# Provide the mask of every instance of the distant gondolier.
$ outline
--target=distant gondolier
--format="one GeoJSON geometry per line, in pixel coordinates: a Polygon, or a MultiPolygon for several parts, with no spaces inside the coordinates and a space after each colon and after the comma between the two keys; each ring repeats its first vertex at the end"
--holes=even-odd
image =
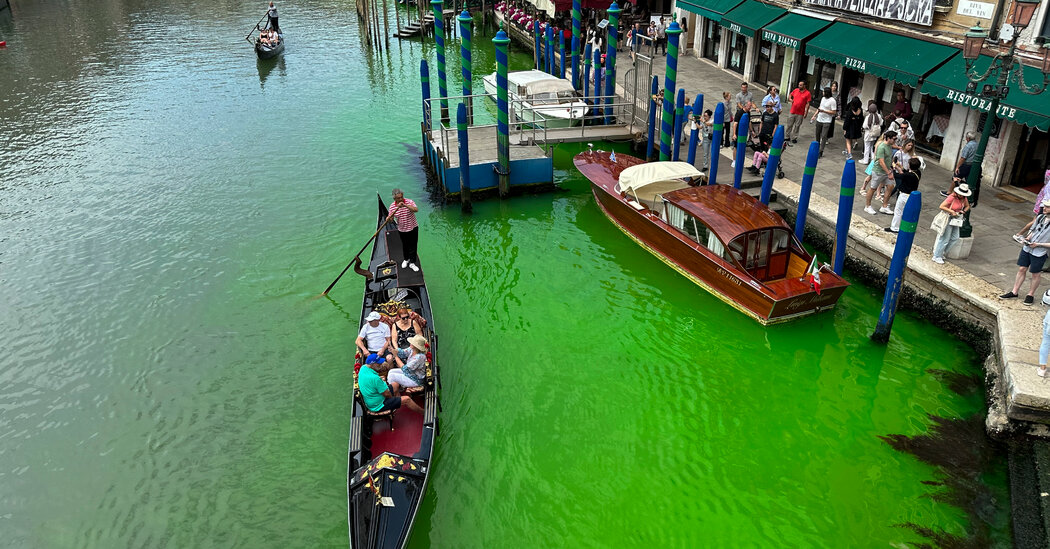
{"type": "Polygon", "coordinates": [[[281,32],[279,27],[278,20],[278,12],[273,2],[269,2],[269,7],[267,11],[268,22],[269,28],[279,33],[281,32]]]}
{"type": "Polygon", "coordinates": [[[398,233],[401,240],[403,251],[403,261],[400,268],[409,268],[417,272],[419,271],[417,254],[418,238],[418,226],[415,215],[418,209],[414,201],[405,198],[401,190],[395,187],[392,192],[394,203],[390,206],[388,220],[396,218],[398,233]]]}

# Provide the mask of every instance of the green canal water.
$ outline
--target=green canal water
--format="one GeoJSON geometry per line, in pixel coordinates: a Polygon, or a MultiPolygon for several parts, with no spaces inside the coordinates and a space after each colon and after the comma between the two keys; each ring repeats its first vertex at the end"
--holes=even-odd
{"type": "MultiPolygon", "coordinates": [[[[316,0],[279,5],[289,47],[282,60],[260,64],[242,38],[262,13],[263,2],[18,0],[0,19],[0,161],[0,547],[338,547],[346,545],[345,476],[353,343],[361,299],[359,279],[345,278],[327,299],[315,299],[375,227],[375,194],[397,186],[421,203],[421,252],[442,340],[443,412],[430,488],[411,539],[412,547],[829,547],[1010,546],[1005,456],[982,438],[983,396],[974,352],[911,314],[899,315],[888,347],[869,343],[881,299],[878,290],[854,285],[833,313],[765,329],[703,292],[624,237],[598,211],[566,148],[555,153],[560,192],[478,203],[472,216],[427,200],[420,166],[418,63],[433,47],[395,40],[382,55],[363,48],[352,3],[316,0]]],[[[476,80],[494,68],[489,41],[476,39],[476,80]]],[[[519,51],[515,68],[529,64],[519,51]]]]}

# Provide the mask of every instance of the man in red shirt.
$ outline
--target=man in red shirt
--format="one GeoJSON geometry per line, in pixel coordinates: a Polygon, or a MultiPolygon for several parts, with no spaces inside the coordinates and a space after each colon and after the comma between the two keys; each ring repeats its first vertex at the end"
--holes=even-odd
{"type": "Polygon", "coordinates": [[[419,272],[417,252],[418,238],[418,225],[414,214],[419,211],[414,201],[405,198],[401,190],[395,187],[392,192],[394,201],[389,210],[388,222],[392,219],[396,219],[398,232],[401,239],[404,259],[400,268],[410,268],[414,271],[419,272]]]}
{"type": "Polygon", "coordinates": [[[807,117],[812,97],[808,89],[805,81],[800,81],[797,88],[793,90],[789,95],[790,103],[790,110],[786,138],[790,139],[791,143],[797,143],[797,136],[803,120],[807,117]]]}

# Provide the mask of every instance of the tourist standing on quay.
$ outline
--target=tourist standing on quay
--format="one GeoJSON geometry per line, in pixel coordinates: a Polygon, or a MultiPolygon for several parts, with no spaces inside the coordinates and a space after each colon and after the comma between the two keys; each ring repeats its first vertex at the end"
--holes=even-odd
{"type": "Polygon", "coordinates": [[[870,184],[867,185],[864,211],[872,216],[877,212],[871,207],[872,200],[877,191],[882,191],[883,197],[880,212],[890,214],[894,213],[888,207],[888,201],[895,183],[892,166],[893,152],[893,147],[897,134],[891,130],[885,133],[883,139],[876,147],[874,162],[871,172],[870,184]]]}
{"type": "Polygon", "coordinates": [[[918,190],[919,182],[921,178],[921,161],[917,158],[913,157],[909,159],[906,167],[897,178],[897,198],[890,226],[883,229],[887,232],[898,233],[904,209],[911,192],[918,190]]]}
{"type": "Polygon", "coordinates": [[[734,139],[732,129],[733,113],[734,111],[731,92],[723,92],[723,97],[724,117],[723,121],[724,127],[723,132],[723,148],[727,148],[731,147],[734,139]]]}
{"type": "Polygon", "coordinates": [[[736,107],[736,112],[734,116],[733,125],[731,133],[731,137],[736,136],[738,132],[737,127],[745,113],[750,113],[754,106],[753,97],[752,93],[748,90],[748,86],[747,82],[741,82],[740,91],[735,95],[736,107]]]}
{"type": "Polygon", "coordinates": [[[844,153],[847,160],[852,159],[852,151],[854,146],[863,135],[863,128],[864,116],[860,99],[856,96],[851,100],[843,119],[843,128],[845,140],[845,148],[844,153]]]}
{"type": "Polygon", "coordinates": [[[386,222],[396,218],[397,228],[402,245],[404,259],[400,268],[410,268],[414,271],[419,272],[417,251],[418,243],[418,226],[415,214],[419,210],[414,201],[405,198],[399,187],[392,190],[394,202],[391,206],[386,222]]]}
{"type": "Polygon", "coordinates": [[[805,81],[800,81],[797,88],[791,91],[789,95],[790,108],[789,113],[789,120],[786,138],[790,139],[791,144],[797,143],[798,134],[804,118],[807,117],[812,97],[808,89],[805,81]]]}
{"type": "Polygon", "coordinates": [[[864,143],[864,159],[859,162],[866,164],[870,163],[875,145],[882,133],[883,118],[878,111],[878,107],[874,101],[869,101],[865,118],[862,126],[864,143]]]}
{"type": "MultiPolygon", "coordinates": [[[[954,185],[956,180],[961,181],[967,181],[969,173],[972,168],[972,162],[976,153],[977,147],[976,136],[973,131],[968,131],[965,135],[966,143],[962,148],[956,165],[952,184],[954,185]]],[[[948,192],[944,191],[940,191],[942,196],[947,196],[948,192]]]]}
{"type": "Polygon", "coordinates": [[[936,229],[938,233],[934,244],[932,261],[939,264],[944,264],[944,254],[958,241],[962,222],[962,215],[971,208],[967,197],[972,194],[967,184],[963,183],[953,189],[953,193],[942,202],[939,207],[941,211],[931,227],[938,225],[936,229]],[[943,226],[939,226],[938,218],[943,222],[943,226]]]}
{"type": "Polygon", "coordinates": [[[1027,273],[1031,272],[1031,282],[1028,293],[1024,299],[1023,304],[1028,305],[1034,304],[1034,295],[1039,285],[1042,273],[1047,256],[1047,250],[1050,246],[1050,200],[1045,200],[1042,206],[1042,212],[1022,228],[1013,238],[1023,245],[1017,261],[1019,267],[1012,290],[999,297],[1003,299],[1017,298],[1027,273]]]}
{"type": "Polygon", "coordinates": [[[816,130],[815,137],[819,144],[819,157],[823,156],[825,147],[829,136],[828,133],[832,130],[834,118],[837,114],[838,110],[837,102],[834,98],[830,87],[823,88],[823,97],[820,102],[817,111],[811,119],[811,122],[816,122],[816,130]]]}
{"type": "Polygon", "coordinates": [[[767,95],[762,100],[761,104],[764,109],[767,104],[773,104],[775,113],[779,115],[782,111],[782,107],[780,97],[777,88],[774,86],[770,86],[767,91],[767,95]]]}

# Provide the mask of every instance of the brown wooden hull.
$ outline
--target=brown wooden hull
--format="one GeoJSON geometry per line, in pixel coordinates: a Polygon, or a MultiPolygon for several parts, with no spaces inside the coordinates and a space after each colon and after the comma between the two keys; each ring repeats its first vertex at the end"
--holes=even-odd
{"type": "MultiPolygon", "coordinates": [[[[618,171],[614,169],[606,177],[596,178],[593,170],[584,174],[591,178],[593,194],[600,208],[618,228],[655,256],[721,300],[763,324],[781,322],[832,308],[849,284],[832,273],[826,272],[821,275],[827,281],[818,295],[807,282],[794,278],[762,284],[737,265],[717,255],[665,223],[655,213],[629,204],[614,188],[618,171]]],[[[621,163],[634,164],[633,159],[621,158],[621,163]]]]}

